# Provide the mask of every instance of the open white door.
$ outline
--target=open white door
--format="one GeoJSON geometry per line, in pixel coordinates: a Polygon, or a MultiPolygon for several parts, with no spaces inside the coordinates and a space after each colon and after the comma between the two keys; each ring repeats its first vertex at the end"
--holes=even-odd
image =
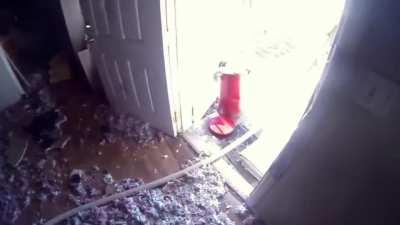
{"type": "Polygon", "coordinates": [[[168,64],[169,51],[164,50],[168,48],[163,43],[163,35],[166,35],[167,29],[164,13],[165,9],[159,0],[81,0],[82,11],[86,22],[91,27],[87,30],[87,34],[94,42],[91,52],[100,75],[107,96],[111,104],[117,112],[134,114],[153,126],[171,135],[176,135],[176,128],[173,118],[173,98],[169,71],[168,64]]]}

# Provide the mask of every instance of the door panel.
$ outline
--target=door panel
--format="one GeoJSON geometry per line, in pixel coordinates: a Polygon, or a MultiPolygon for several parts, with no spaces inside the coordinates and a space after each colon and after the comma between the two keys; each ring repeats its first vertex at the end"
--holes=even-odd
{"type": "Polygon", "coordinates": [[[142,39],[141,18],[140,20],[139,11],[139,7],[138,9],[139,4],[138,0],[121,0],[119,1],[121,10],[122,18],[122,22],[124,30],[125,36],[127,39],[140,40],[142,39]],[[135,19],[133,20],[131,19],[132,15],[135,19]]]}
{"type": "Polygon", "coordinates": [[[133,114],[148,122],[154,127],[172,135],[176,135],[175,126],[172,119],[172,99],[169,91],[164,60],[163,30],[160,6],[159,0],[81,0],[84,17],[92,26],[92,34],[94,41],[93,55],[100,74],[101,79],[104,85],[106,94],[112,106],[119,112],[133,114]]]}
{"type": "Polygon", "coordinates": [[[105,4],[106,0],[90,0],[90,7],[93,11],[93,21],[95,21],[98,32],[96,33],[99,35],[109,34],[110,32],[109,22],[108,17],[106,10],[106,6],[105,4]]]}

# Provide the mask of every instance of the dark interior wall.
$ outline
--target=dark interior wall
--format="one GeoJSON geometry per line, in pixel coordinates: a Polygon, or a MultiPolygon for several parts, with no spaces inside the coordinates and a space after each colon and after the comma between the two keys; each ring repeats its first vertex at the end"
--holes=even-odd
{"type": "MultiPolygon", "coordinates": [[[[299,130],[299,133],[288,147],[296,150],[297,155],[283,176],[277,180],[268,193],[262,200],[262,210],[259,214],[270,225],[296,224],[300,225],[341,224],[399,224],[400,178],[400,155],[398,151],[400,144],[398,136],[400,130],[395,126],[390,126],[388,121],[382,121],[372,116],[362,108],[356,106],[343,96],[338,95],[334,104],[325,105],[325,109],[313,113],[318,119],[307,119],[299,130]]],[[[332,97],[327,97],[323,100],[333,101],[332,97]]]]}
{"type": "Polygon", "coordinates": [[[358,65],[370,67],[373,70],[385,76],[398,82],[400,81],[400,64],[398,60],[400,57],[400,30],[398,25],[400,21],[400,2],[395,0],[382,0],[378,1],[370,0],[348,0],[345,12],[346,20],[346,27],[342,33],[338,51],[341,57],[350,60],[358,65]]]}
{"type": "Polygon", "coordinates": [[[0,10],[10,12],[15,18],[14,26],[20,33],[18,36],[17,42],[21,55],[39,64],[46,64],[49,59],[61,50],[69,47],[69,42],[61,9],[60,4],[58,0],[8,0],[0,2],[0,10]]]}
{"type": "MultiPolygon", "coordinates": [[[[397,83],[400,79],[399,68],[400,51],[399,46],[400,29],[398,25],[400,21],[399,1],[393,0],[376,1],[372,0],[364,1],[349,0],[346,16],[331,63],[328,68],[325,81],[310,113],[301,123],[298,129],[283,151],[292,156],[291,164],[282,171],[282,176],[276,178],[272,186],[255,206],[255,210],[260,218],[264,219],[269,225],[283,225],[292,224],[303,225],[340,224],[380,224],[389,225],[400,224],[400,102],[399,87],[397,83]],[[369,76],[372,70],[375,75],[369,76]]],[[[276,166],[288,158],[284,157],[275,162],[275,168],[285,168],[276,166]]]]}

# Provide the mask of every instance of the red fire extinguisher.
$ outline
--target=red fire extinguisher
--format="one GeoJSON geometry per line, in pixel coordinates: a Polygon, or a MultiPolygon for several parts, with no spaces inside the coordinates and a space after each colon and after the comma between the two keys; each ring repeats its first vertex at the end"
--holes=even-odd
{"type": "Polygon", "coordinates": [[[233,132],[237,124],[241,112],[240,107],[240,74],[236,72],[224,72],[226,71],[220,73],[220,77],[221,81],[220,86],[220,96],[218,104],[218,114],[216,117],[209,119],[209,129],[212,133],[218,137],[225,137],[233,132]]]}

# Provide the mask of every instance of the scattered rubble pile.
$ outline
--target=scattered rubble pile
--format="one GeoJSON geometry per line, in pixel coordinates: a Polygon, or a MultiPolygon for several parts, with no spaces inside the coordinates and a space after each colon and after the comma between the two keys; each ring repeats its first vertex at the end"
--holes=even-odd
{"type": "MultiPolygon", "coordinates": [[[[67,121],[67,117],[57,108],[48,88],[38,77],[35,81],[37,81],[29,95],[23,96],[19,102],[6,110],[0,112],[0,224],[8,225],[15,224],[21,215],[23,210],[31,206],[32,202],[44,203],[50,201],[54,201],[58,198],[67,197],[77,204],[83,204],[114,191],[108,187],[113,181],[112,176],[103,170],[100,174],[104,177],[104,182],[110,184],[102,192],[96,183],[87,182],[99,169],[85,172],[78,170],[73,170],[68,181],[68,159],[59,157],[59,151],[49,151],[64,148],[71,139],[71,136],[63,136],[62,125],[67,121]],[[23,140],[28,144],[30,138],[35,144],[37,149],[31,149],[32,145],[28,147],[28,152],[31,153],[29,159],[22,154],[16,165],[10,164],[9,153],[10,145],[14,137],[23,140]],[[71,194],[65,191],[65,186],[71,187],[71,194]],[[14,135],[13,133],[25,133],[25,136],[14,135]],[[84,186],[79,178],[85,179],[84,186]],[[65,179],[69,182],[65,185],[65,179]]],[[[116,133],[131,138],[136,142],[142,144],[154,142],[158,133],[147,124],[126,115],[114,115],[106,105],[102,105],[98,108],[109,112],[104,119],[105,129],[104,133],[108,142],[114,142],[116,133]]],[[[40,212],[36,215],[40,218],[40,212]]]]}
{"type": "MultiPolygon", "coordinates": [[[[67,117],[57,108],[47,89],[42,86],[28,96],[23,97],[16,107],[0,113],[0,224],[9,225],[17,224],[19,218],[24,210],[31,207],[35,203],[55,202],[59,199],[68,199],[77,206],[93,201],[102,197],[127,190],[142,185],[143,181],[131,178],[115,181],[110,173],[95,166],[88,170],[76,169],[70,169],[68,159],[62,157],[58,149],[63,149],[72,138],[62,133],[62,125],[67,121],[67,117]],[[10,164],[8,152],[12,138],[11,133],[17,133],[18,128],[27,135],[18,138],[30,140],[30,145],[36,146],[28,146],[29,157],[25,156],[14,165],[10,164]]],[[[184,177],[170,182],[161,187],[142,191],[134,195],[120,199],[99,207],[84,211],[61,223],[67,225],[130,225],[141,224],[145,225],[156,224],[194,224],[227,225],[234,224],[228,217],[224,210],[221,199],[225,193],[224,183],[220,175],[210,166],[206,166],[188,174],[184,177]]],[[[163,134],[152,128],[148,124],[130,116],[113,114],[107,106],[101,104],[94,116],[103,125],[101,129],[104,135],[104,142],[114,143],[118,136],[128,137],[139,144],[152,144],[163,139],[163,134]]],[[[44,224],[45,219],[41,218],[40,212],[36,212],[36,225],[44,224]]]]}
{"type": "Polygon", "coordinates": [[[73,169],[69,176],[69,183],[68,185],[71,191],[68,197],[76,206],[88,203],[95,200],[104,195],[108,195],[114,193],[115,191],[113,184],[114,184],[114,180],[112,176],[109,172],[105,170],[101,171],[97,166],[95,166],[88,170],[73,169]]]}
{"type": "MultiPolygon", "coordinates": [[[[58,141],[62,134],[60,127],[66,120],[65,116],[59,111],[53,108],[42,110],[38,113],[28,107],[24,107],[32,113],[32,121],[26,128],[27,132],[32,132],[32,138],[43,149],[29,159],[25,158],[15,167],[8,164],[6,151],[9,139],[8,130],[1,131],[0,140],[0,223],[7,225],[15,224],[24,209],[30,206],[33,201],[43,202],[54,201],[59,197],[67,197],[78,206],[111,194],[133,188],[143,184],[142,181],[130,178],[116,182],[108,172],[96,167],[85,171],[77,169],[70,171],[62,164],[67,163],[67,159],[59,159],[56,151],[49,151],[58,141]],[[69,187],[70,191],[65,191],[64,186],[69,187]],[[42,126],[37,125],[43,123],[48,125],[42,126]]],[[[117,224],[121,225],[148,224],[234,224],[222,210],[221,199],[225,192],[223,181],[218,173],[210,167],[205,167],[189,174],[185,177],[168,183],[162,187],[143,191],[135,195],[114,201],[106,205],[82,212],[62,223],[68,225],[100,225],[117,224]]],[[[130,117],[124,116],[110,116],[109,123],[113,133],[120,133],[132,138],[139,143],[150,143],[159,137],[157,133],[147,125],[130,117]]],[[[46,221],[41,218],[34,224],[42,224],[46,221]]]]}
{"type": "MultiPolygon", "coordinates": [[[[0,211],[1,215],[0,220],[1,224],[11,224],[15,222],[21,213],[21,206],[25,205],[25,196],[18,196],[15,190],[16,190],[14,186],[11,181],[15,180],[15,175],[8,175],[7,171],[9,168],[6,163],[6,158],[4,157],[5,153],[5,140],[1,139],[0,146],[0,168],[1,166],[0,175],[0,211]]],[[[29,197],[27,201],[29,205],[29,197]]]]}
{"type": "MultiPolygon", "coordinates": [[[[230,225],[235,223],[228,218],[226,213],[222,210],[221,199],[225,193],[224,183],[219,173],[214,170],[211,166],[206,166],[192,172],[183,178],[172,181],[162,187],[149,190],[142,191],[132,196],[116,200],[106,205],[80,212],[79,214],[66,220],[61,224],[70,225],[97,225],[116,224],[120,225],[153,224],[191,224],[230,225]]],[[[103,181],[112,186],[115,192],[121,192],[142,185],[142,181],[130,178],[115,182],[107,175],[103,181]]],[[[81,198],[77,203],[85,203],[90,196],[78,194],[81,198]]],[[[85,175],[81,172],[75,171],[73,176],[84,177],[85,175]]],[[[83,183],[74,187],[87,186],[83,183]]]]}
{"type": "MultiPolygon", "coordinates": [[[[32,140],[42,147],[42,151],[34,152],[29,160],[25,157],[18,161],[17,165],[10,165],[8,148],[10,147],[11,139],[16,137],[12,135],[18,126],[13,119],[20,117],[14,114],[12,118],[10,111],[6,111],[1,114],[2,118],[0,126],[0,224],[14,224],[21,214],[22,210],[30,206],[32,201],[45,202],[52,201],[62,193],[63,179],[62,166],[58,164],[57,153],[48,153],[44,149],[51,147],[62,134],[61,129],[61,125],[66,119],[65,115],[54,108],[50,108],[39,99],[25,97],[17,106],[19,113],[27,115],[32,119],[30,125],[24,128],[32,135],[32,140]],[[9,118],[11,122],[7,123],[5,119],[9,118]]],[[[23,155],[17,157],[23,157],[23,155]]]]}
{"type": "Polygon", "coordinates": [[[121,135],[125,137],[129,138],[133,140],[137,143],[146,145],[147,144],[153,144],[158,141],[162,140],[163,134],[155,129],[151,127],[149,123],[146,123],[140,120],[135,117],[124,114],[114,114],[110,113],[106,119],[106,125],[102,126],[101,129],[104,135],[105,139],[108,143],[116,143],[116,135],[121,135]]]}
{"type": "Polygon", "coordinates": [[[16,168],[7,163],[6,158],[4,141],[2,139],[0,146],[0,216],[1,214],[0,224],[14,224],[20,215],[22,210],[30,206],[32,200],[36,200],[40,202],[44,202],[53,200],[61,194],[63,182],[62,174],[56,160],[51,158],[53,156],[37,156],[37,164],[33,164],[34,160],[30,161],[26,159],[22,160],[16,168]]]}

